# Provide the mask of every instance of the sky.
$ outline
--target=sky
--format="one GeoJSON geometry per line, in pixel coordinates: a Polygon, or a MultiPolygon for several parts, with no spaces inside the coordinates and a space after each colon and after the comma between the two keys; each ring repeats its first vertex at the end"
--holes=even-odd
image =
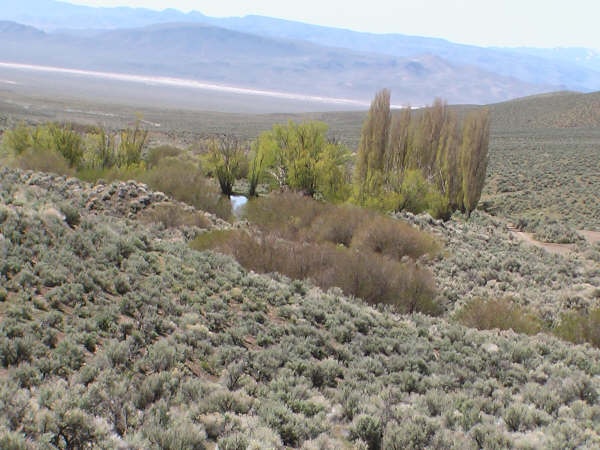
{"type": "Polygon", "coordinates": [[[345,0],[117,0],[63,0],[72,3],[100,6],[121,6],[142,7],[159,10],[173,8],[185,11],[195,10],[209,16],[224,17],[256,14],[323,25],[377,33],[393,33],[444,38],[454,42],[485,46],[584,47],[600,50],[600,28],[598,22],[600,15],[600,2],[593,0],[372,0],[365,1],[345,0]]]}

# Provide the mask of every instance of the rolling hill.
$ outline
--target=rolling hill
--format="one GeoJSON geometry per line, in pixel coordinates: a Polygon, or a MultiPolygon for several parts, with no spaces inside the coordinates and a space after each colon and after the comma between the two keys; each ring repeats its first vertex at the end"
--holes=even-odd
{"type": "MultiPolygon", "coordinates": [[[[146,213],[173,201],[134,182],[89,185],[70,178],[0,168],[0,315],[0,444],[1,448],[71,447],[175,449],[184,448],[321,448],[419,449],[424,448],[594,448],[600,444],[597,404],[600,387],[600,353],[591,347],[571,345],[545,335],[529,337],[511,332],[480,331],[417,314],[402,316],[342,296],[338,290],[323,292],[307,283],[247,272],[231,259],[218,254],[190,250],[184,237],[204,232],[202,228],[167,228],[142,220],[146,213]]],[[[208,220],[201,227],[212,228],[218,224],[208,220]]]]}
{"type": "Polygon", "coordinates": [[[495,104],[490,106],[494,127],[505,129],[550,128],[596,128],[600,126],[600,92],[585,94],[570,92],[560,92],[543,95],[533,96],[495,104]]]}

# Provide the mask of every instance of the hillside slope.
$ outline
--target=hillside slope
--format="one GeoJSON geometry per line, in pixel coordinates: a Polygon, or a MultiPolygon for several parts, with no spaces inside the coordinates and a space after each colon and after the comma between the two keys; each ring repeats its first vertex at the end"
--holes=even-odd
{"type": "Polygon", "coordinates": [[[537,128],[594,128],[600,126],[600,92],[585,94],[570,92],[560,92],[549,94],[527,97],[506,102],[490,105],[490,109],[492,116],[492,126],[497,129],[506,130],[515,130],[537,128]]]}
{"type": "MultiPolygon", "coordinates": [[[[525,337],[509,332],[480,332],[421,316],[400,316],[370,308],[333,290],[325,294],[305,283],[247,273],[228,257],[191,251],[183,238],[202,229],[174,230],[142,222],[144,211],[169,200],[132,182],[93,186],[71,179],[35,173],[0,169],[0,364],[0,444],[1,448],[80,447],[91,445],[101,448],[209,448],[217,441],[220,448],[350,448],[363,440],[363,448],[592,448],[600,445],[598,394],[600,390],[600,352],[587,346],[572,346],[547,336],[525,337]]],[[[209,219],[203,227],[225,226],[209,219]]]]}

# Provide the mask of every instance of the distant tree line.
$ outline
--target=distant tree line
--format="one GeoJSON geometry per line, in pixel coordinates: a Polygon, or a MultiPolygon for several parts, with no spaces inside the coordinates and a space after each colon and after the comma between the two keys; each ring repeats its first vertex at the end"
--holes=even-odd
{"type": "MultiPolygon", "coordinates": [[[[227,136],[215,137],[202,141],[203,155],[192,164],[206,175],[217,179],[222,194],[233,195],[236,181],[245,178],[249,197],[256,196],[258,187],[263,186],[281,191],[297,191],[309,196],[337,203],[347,202],[382,211],[407,210],[416,213],[426,211],[435,217],[447,219],[456,210],[470,215],[480,199],[488,163],[489,121],[487,110],[477,110],[461,118],[441,100],[436,100],[432,106],[418,110],[404,109],[392,112],[390,105],[390,90],[383,90],[376,94],[364,123],[356,154],[329,136],[327,123],[313,121],[298,123],[276,124],[251,143],[227,136]]],[[[21,125],[5,133],[4,144],[13,154],[32,168],[59,171],[75,171],[83,177],[108,176],[110,172],[147,179],[149,170],[157,171],[155,156],[162,155],[166,157],[161,170],[183,158],[179,151],[167,154],[164,149],[146,151],[148,131],[141,129],[139,119],[134,127],[112,134],[99,127],[88,127],[83,130],[69,124],[49,124],[32,127],[21,125]]]]}

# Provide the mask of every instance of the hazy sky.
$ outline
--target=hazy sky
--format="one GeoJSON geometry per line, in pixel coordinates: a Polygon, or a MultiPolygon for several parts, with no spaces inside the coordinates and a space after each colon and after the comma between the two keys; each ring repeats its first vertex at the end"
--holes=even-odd
{"type": "Polygon", "coordinates": [[[129,6],[155,9],[176,8],[184,11],[195,10],[210,16],[241,16],[249,14],[256,14],[371,32],[405,34],[442,37],[452,41],[480,45],[557,47],[562,46],[582,46],[600,50],[600,2],[593,0],[372,0],[365,1],[339,0],[104,0],[66,0],[72,3],[102,6],[129,6]]]}

